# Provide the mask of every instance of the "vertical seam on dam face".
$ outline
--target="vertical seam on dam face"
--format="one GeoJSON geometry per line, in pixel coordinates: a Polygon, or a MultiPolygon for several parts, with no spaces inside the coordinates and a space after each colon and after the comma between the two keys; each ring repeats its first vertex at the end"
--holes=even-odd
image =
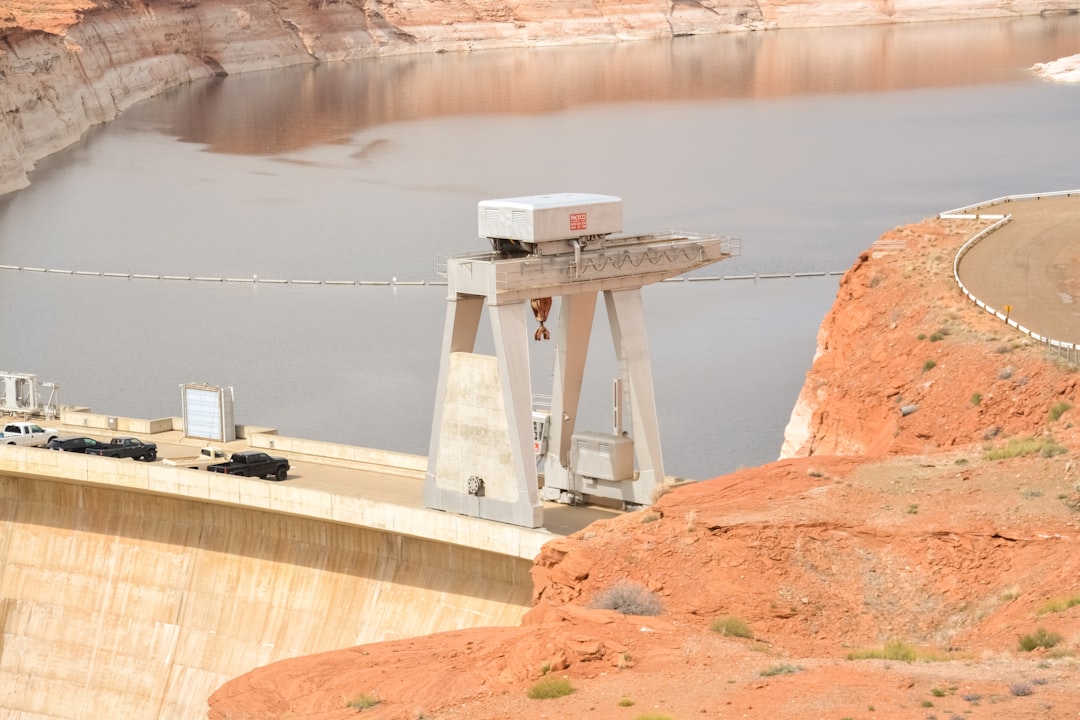
{"type": "Polygon", "coordinates": [[[3,709],[30,718],[120,717],[173,719],[206,717],[208,696],[225,681],[276,660],[377,641],[469,627],[518,624],[531,599],[530,560],[377,530],[270,512],[126,490],[0,475],[0,687],[6,688],[3,709]]]}
{"type": "Polygon", "coordinates": [[[7,623],[15,604],[15,599],[10,597],[0,597],[0,658],[3,658],[4,644],[4,639],[8,632],[7,623]]]}

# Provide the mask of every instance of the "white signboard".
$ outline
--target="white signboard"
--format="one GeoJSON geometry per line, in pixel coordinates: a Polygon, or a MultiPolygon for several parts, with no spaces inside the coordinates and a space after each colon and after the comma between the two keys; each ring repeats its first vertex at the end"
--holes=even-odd
{"type": "Polygon", "coordinates": [[[233,389],[199,385],[181,385],[184,433],[185,437],[197,438],[224,442],[235,441],[235,424],[233,414],[233,389]]]}

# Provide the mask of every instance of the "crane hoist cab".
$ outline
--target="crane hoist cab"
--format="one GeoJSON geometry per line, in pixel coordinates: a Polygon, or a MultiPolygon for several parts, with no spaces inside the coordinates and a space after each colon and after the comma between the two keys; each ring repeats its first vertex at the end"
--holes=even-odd
{"type": "Polygon", "coordinates": [[[622,200],[615,196],[581,193],[555,193],[548,194],[479,201],[478,206],[478,226],[480,236],[489,239],[493,250],[504,255],[553,255],[603,247],[603,241],[609,234],[622,232],[622,200]]]}

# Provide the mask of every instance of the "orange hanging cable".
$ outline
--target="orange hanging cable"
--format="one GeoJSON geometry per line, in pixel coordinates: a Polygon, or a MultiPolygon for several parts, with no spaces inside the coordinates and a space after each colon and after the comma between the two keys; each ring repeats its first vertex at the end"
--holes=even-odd
{"type": "Polygon", "coordinates": [[[539,322],[539,326],[534,335],[535,341],[546,340],[550,338],[550,333],[544,324],[547,320],[552,303],[552,297],[536,298],[531,301],[531,305],[535,319],[539,322]]]}

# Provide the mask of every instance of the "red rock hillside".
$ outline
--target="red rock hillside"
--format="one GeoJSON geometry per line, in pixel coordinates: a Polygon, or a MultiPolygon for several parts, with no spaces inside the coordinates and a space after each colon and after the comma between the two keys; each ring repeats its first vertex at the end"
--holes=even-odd
{"type": "Polygon", "coordinates": [[[1078,450],[1075,371],[965,300],[951,281],[951,256],[974,228],[971,222],[932,220],[886,233],[842,278],[835,307],[822,325],[819,351],[789,428],[788,451],[804,455],[669,491],[650,508],[599,523],[546,545],[533,567],[535,605],[519,627],[478,629],[365,646],[277,663],[228,682],[210,698],[210,719],[324,719],[362,716],[373,718],[594,718],[601,720],[720,718],[1065,718],[1080,714],[1080,555],[1077,542],[1080,505],[1074,459],[1078,450]],[[656,600],[663,609],[652,617],[591,608],[621,582],[621,597],[632,605],[656,600]],[[544,679],[569,683],[570,695],[530,700],[528,691],[544,679]]]}

